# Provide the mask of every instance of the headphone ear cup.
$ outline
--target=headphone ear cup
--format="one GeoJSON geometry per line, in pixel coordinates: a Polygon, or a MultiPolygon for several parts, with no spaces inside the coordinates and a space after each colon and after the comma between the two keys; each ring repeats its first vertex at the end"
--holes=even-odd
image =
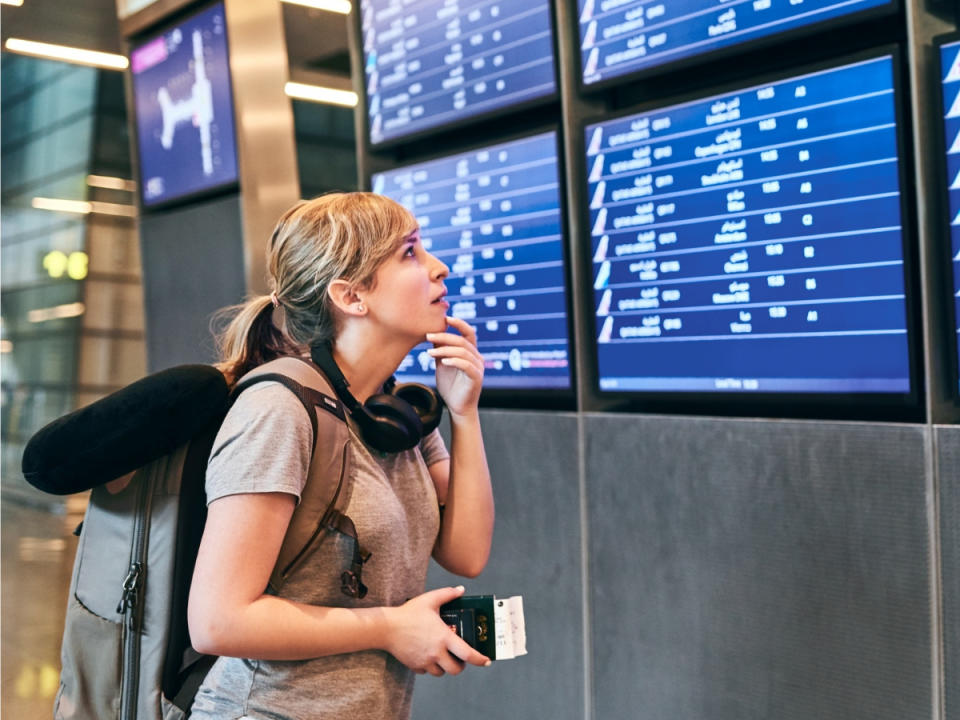
{"type": "Polygon", "coordinates": [[[423,424],[418,414],[409,403],[388,394],[377,394],[369,398],[363,405],[363,423],[366,427],[368,442],[382,451],[393,452],[410,449],[418,443],[423,435],[423,424]]]}
{"type": "Polygon", "coordinates": [[[392,393],[395,397],[404,401],[412,407],[418,416],[423,426],[422,436],[426,436],[438,427],[442,416],[444,404],[438,393],[428,386],[417,383],[403,383],[395,386],[392,393]]]}

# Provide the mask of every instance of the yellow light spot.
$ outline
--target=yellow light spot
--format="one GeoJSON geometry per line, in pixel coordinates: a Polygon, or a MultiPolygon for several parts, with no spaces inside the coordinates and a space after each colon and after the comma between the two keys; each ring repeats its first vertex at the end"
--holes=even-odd
{"type": "Polygon", "coordinates": [[[29,699],[35,696],[37,685],[37,674],[35,670],[32,666],[27,665],[21,669],[15,681],[15,693],[18,698],[25,699],[29,699]]]}
{"type": "Polygon", "coordinates": [[[77,251],[70,254],[67,260],[67,273],[72,280],[81,280],[87,277],[88,271],[88,256],[85,252],[77,251]]]}
{"type": "Polygon", "coordinates": [[[59,669],[49,664],[45,664],[40,667],[39,674],[39,696],[43,698],[54,698],[59,687],[59,669]]]}
{"type": "Polygon", "coordinates": [[[42,262],[43,267],[52,278],[59,278],[63,276],[67,270],[68,262],[68,258],[65,253],[57,250],[53,250],[45,255],[42,262]]]}

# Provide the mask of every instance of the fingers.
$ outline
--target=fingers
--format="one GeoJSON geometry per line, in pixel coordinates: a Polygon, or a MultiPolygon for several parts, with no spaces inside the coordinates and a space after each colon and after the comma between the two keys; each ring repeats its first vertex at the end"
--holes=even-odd
{"type": "Polygon", "coordinates": [[[476,345],[476,331],[474,327],[462,319],[451,315],[452,316],[447,316],[447,324],[457,329],[462,335],[464,337],[473,344],[476,345]]]}
{"type": "Polygon", "coordinates": [[[431,607],[439,611],[440,606],[462,596],[465,590],[464,586],[460,586],[439,588],[425,593],[421,596],[427,598],[431,607]]]}
{"type": "Polygon", "coordinates": [[[465,666],[467,663],[475,666],[484,667],[491,664],[491,660],[487,657],[471,646],[459,636],[454,634],[448,647],[451,654],[465,666]]]}
{"type": "Polygon", "coordinates": [[[482,376],[484,368],[484,361],[482,355],[474,348],[468,349],[450,346],[444,346],[427,349],[428,354],[435,359],[438,363],[446,366],[455,367],[475,376],[482,376]]]}
{"type": "Polygon", "coordinates": [[[452,316],[447,316],[446,320],[449,326],[457,330],[460,334],[451,332],[429,333],[426,334],[426,339],[435,344],[460,344],[460,345],[476,347],[477,339],[475,328],[465,321],[459,318],[452,316]]]}
{"type": "Polygon", "coordinates": [[[438,659],[438,665],[442,670],[444,672],[451,675],[459,675],[465,669],[466,664],[452,653],[451,652],[447,652],[445,657],[438,659]]]}

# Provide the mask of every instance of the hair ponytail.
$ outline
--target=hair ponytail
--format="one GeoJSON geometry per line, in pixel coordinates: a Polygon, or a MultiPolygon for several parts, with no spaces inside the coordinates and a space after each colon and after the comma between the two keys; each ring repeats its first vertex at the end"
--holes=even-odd
{"type": "Polygon", "coordinates": [[[217,335],[218,354],[222,360],[215,365],[226,377],[228,385],[232,386],[245,374],[259,365],[281,356],[288,355],[296,350],[281,330],[274,325],[272,316],[273,304],[270,296],[258,296],[244,304],[223,308],[214,315],[214,323],[232,317],[224,330],[217,335]]]}

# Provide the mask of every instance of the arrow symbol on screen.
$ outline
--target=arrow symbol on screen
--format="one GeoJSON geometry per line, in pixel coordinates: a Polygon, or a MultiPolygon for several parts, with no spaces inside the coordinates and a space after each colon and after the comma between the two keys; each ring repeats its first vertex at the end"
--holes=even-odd
{"type": "Polygon", "coordinates": [[[950,70],[948,72],[944,82],[952,82],[960,80],[960,52],[958,52],[950,66],[950,70]]]}
{"type": "Polygon", "coordinates": [[[954,118],[960,116],[960,93],[955,98],[949,111],[948,112],[946,117],[949,119],[954,118]]]}

